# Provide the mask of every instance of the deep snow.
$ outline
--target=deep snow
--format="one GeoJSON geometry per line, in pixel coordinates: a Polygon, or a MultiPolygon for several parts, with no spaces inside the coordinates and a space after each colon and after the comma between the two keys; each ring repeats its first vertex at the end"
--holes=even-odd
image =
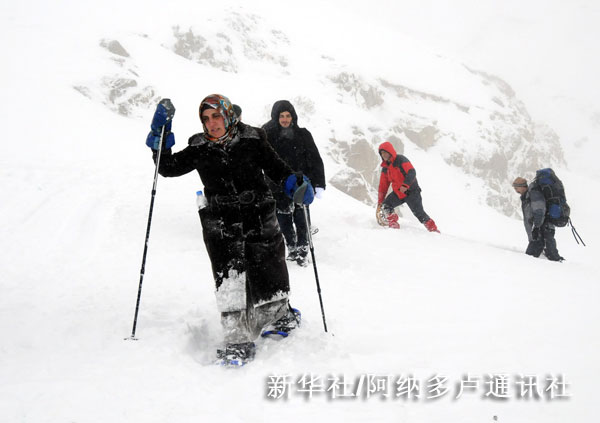
{"type": "MultiPolygon", "coordinates": [[[[62,9],[39,2],[2,5],[4,57],[11,60],[1,69],[4,100],[0,105],[5,150],[0,159],[0,235],[2,249],[0,268],[0,422],[82,422],[301,421],[421,421],[502,422],[598,421],[594,384],[600,375],[598,360],[598,258],[597,200],[588,197],[598,181],[573,170],[561,170],[575,222],[588,247],[577,246],[567,228],[557,231],[559,251],[568,261],[559,264],[524,256],[525,234],[520,221],[508,219],[480,203],[480,182],[409,144],[405,152],[417,169],[426,210],[437,222],[442,234],[428,234],[404,206],[400,231],[381,229],[374,220],[374,210],[331,188],[310,208],[313,221],[321,231],[313,238],[330,334],[323,333],[313,269],[290,266],[293,305],[303,311],[304,325],[288,339],[260,341],[257,361],[235,372],[211,365],[221,335],[208,262],[195,209],[195,191],[202,187],[196,174],[159,181],[136,340],[125,341],[131,330],[154,166],[144,141],[152,111],[143,119],[127,119],[73,91],[72,85],[106,65],[97,52],[98,39],[117,32],[142,31],[158,25],[157,9],[165,20],[175,21],[184,1],[168,7],[160,1],[118,7],[105,2],[84,14],[86,4],[63,2],[62,9]],[[423,382],[435,375],[447,375],[450,392],[439,400],[419,399],[413,402],[394,397],[394,387],[388,399],[329,399],[322,393],[309,400],[294,390],[287,401],[267,398],[269,376],[289,375],[294,382],[309,373],[326,379],[335,375],[354,381],[362,375],[412,375],[423,382]],[[503,402],[484,397],[486,386],[455,401],[455,384],[465,375],[508,374],[512,380],[520,374],[566,376],[571,397],[566,400],[527,400],[514,398],[516,387],[509,389],[513,397],[503,402]]],[[[178,150],[200,126],[195,114],[198,100],[211,91],[221,91],[233,99],[254,96],[243,83],[227,88],[233,77],[213,73],[214,87],[204,80],[195,88],[163,71],[151,76],[161,92],[169,92],[178,110],[175,120],[178,150]]],[[[256,126],[268,120],[268,114],[250,102],[243,119],[256,126]]],[[[323,132],[323,122],[306,123],[313,133],[323,132]]],[[[316,139],[323,152],[326,139],[316,139]]],[[[271,20],[280,17],[272,8],[271,20]]]]}

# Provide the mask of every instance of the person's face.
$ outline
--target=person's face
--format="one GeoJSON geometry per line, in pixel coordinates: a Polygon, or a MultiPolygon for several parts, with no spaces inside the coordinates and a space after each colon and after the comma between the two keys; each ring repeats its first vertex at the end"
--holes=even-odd
{"type": "Polygon", "coordinates": [[[385,151],[381,151],[380,154],[383,160],[387,162],[388,161],[391,159],[391,154],[385,151]]]}
{"type": "Polygon", "coordinates": [[[292,117],[291,113],[286,111],[279,114],[279,122],[280,126],[284,128],[288,128],[291,125],[292,121],[292,117]]]}
{"type": "Polygon", "coordinates": [[[206,128],[210,136],[215,138],[219,138],[225,134],[225,124],[224,119],[220,112],[216,109],[205,109],[201,115],[202,122],[206,128]]]}
{"type": "Polygon", "coordinates": [[[527,191],[527,187],[514,187],[515,191],[519,194],[521,195],[525,193],[527,191]]]}

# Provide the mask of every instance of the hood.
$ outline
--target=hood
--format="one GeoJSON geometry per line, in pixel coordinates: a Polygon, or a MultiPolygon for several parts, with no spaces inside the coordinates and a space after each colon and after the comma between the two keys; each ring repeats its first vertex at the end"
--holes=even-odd
{"type": "Polygon", "coordinates": [[[384,142],[379,146],[378,151],[380,155],[380,159],[381,157],[381,151],[384,151],[390,154],[391,154],[391,160],[389,161],[393,162],[396,158],[397,154],[393,146],[390,142],[384,142]]]}
{"type": "Polygon", "coordinates": [[[287,111],[292,115],[292,124],[297,127],[297,120],[298,118],[295,110],[293,105],[289,101],[285,100],[279,100],[274,103],[272,108],[271,115],[271,120],[277,123],[279,122],[279,117],[280,113],[287,111]]]}

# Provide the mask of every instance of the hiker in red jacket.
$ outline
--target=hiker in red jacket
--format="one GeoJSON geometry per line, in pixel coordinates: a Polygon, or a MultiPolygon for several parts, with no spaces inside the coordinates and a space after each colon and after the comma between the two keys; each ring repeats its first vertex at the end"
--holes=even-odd
{"type": "Polygon", "coordinates": [[[398,215],[394,212],[394,208],[402,204],[407,203],[411,211],[420,222],[424,224],[428,231],[433,232],[439,232],[435,222],[426,213],[423,208],[421,195],[421,191],[416,178],[416,171],[408,159],[402,155],[398,155],[390,142],[384,142],[379,147],[379,153],[382,159],[381,165],[382,169],[380,178],[378,194],[378,203],[376,215],[379,225],[386,226],[397,229],[400,227],[398,223],[398,215]],[[386,197],[390,183],[392,187],[392,192],[386,197]]]}

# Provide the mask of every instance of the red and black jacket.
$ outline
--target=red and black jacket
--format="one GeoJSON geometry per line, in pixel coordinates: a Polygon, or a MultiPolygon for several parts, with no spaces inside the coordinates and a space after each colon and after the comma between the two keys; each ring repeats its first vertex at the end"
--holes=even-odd
{"type": "Polygon", "coordinates": [[[390,142],[384,142],[379,147],[379,152],[384,151],[392,155],[389,161],[382,160],[381,166],[382,170],[380,178],[378,193],[378,203],[382,203],[384,200],[391,183],[393,192],[401,199],[405,198],[409,190],[414,190],[419,188],[416,176],[416,171],[408,159],[402,155],[398,155],[390,142]],[[399,189],[404,185],[407,189],[405,194],[399,189]]]}

